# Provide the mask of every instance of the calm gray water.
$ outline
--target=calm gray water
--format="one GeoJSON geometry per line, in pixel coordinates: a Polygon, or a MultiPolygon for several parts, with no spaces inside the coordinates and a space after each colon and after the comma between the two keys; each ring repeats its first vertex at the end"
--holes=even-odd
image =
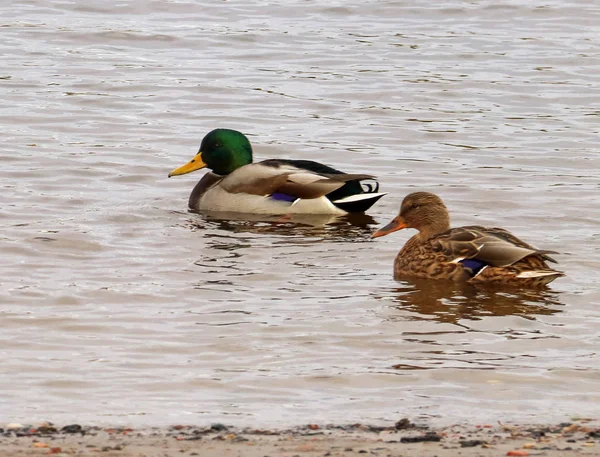
{"type": "Polygon", "coordinates": [[[0,355],[0,421],[149,425],[218,421],[242,425],[281,426],[313,422],[389,422],[404,416],[433,423],[515,421],[543,422],[597,414],[600,397],[600,156],[600,4],[595,1],[348,1],[121,1],[29,0],[0,5],[1,188],[0,211],[0,355]],[[257,157],[316,159],[351,172],[376,174],[388,195],[362,220],[276,222],[221,219],[187,212],[187,197],[202,172],[168,180],[166,173],[193,157],[204,134],[216,127],[235,128],[249,134],[257,157]],[[501,225],[535,245],[561,252],[559,267],[568,274],[543,292],[502,292],[394,282],[391,273],[393,258],[411,233],[406,231],[371,242],[369,234],[396,214],[403,195],[418,189],[437,192],[448,203],[455,224],[501,225]]]}

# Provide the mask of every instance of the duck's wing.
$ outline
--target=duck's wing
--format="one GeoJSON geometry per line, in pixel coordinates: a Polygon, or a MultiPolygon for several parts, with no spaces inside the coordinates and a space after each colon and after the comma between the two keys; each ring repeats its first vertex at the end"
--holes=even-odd
{"type": "Polygon", "coordinates": [[[278,167],[283,165],[292,167],[322,176],[328,178],[332,181],[343,181],[343,185],[336,189],[325,194],[332,204],[344,211],[351,213],[357,213],[366,211],[376,202],[387,193],[379,191],[379,185],[375,177],[369,174],[348,174],[319,162],[304,160],[275,159],[262,162],[264,165],[278,167]],[[365,184],[361,181],[367,181],[365,184]]]}
{"type": "Polygon", "coordinates": [[[433,241],[433,250],[442,253],[453,262],[464,262],[468,259],[473,259],[484,265],[499,267],[505,267],[513,264],[531,255],[538,255],[547,260],[554,261],[547,254],[556,252],[536,249],[516,237],[504,229],[494,228],[490,229],[478,226],[455,228],[437,236],[433,241]]]}
{"type": "Polygon", "coordinates": [[[558,252],[549,250],[540,250],[525,242],[508,231],[504,229],[495,227],[490,228],[476,227],[476,228],[481,230],[488,235],[495,237],[517,247],[527,249],[540,256],[545,260],[555,263],[559,263],[554,259],[547,254],[558,254],[558,252]]]}
{"type": "Polygon", "coordinates": [[[294,198],[309,199],[322,197],[342,187],[348,182],[365,179],[371,179],[372,176],[364,174],[348,174],[337,172],[329,167],[323,166],[335,173],[318,173],[307,168],[298,166],[298,162],[302,163],[311,161],[299,161],[277,160],[272,159],[261,162],[250,164],[237,169],[226,177],[219,185],[229,193],[246,193],[254,195],[268,196],[276,194],[280,194],[294,198]]]}

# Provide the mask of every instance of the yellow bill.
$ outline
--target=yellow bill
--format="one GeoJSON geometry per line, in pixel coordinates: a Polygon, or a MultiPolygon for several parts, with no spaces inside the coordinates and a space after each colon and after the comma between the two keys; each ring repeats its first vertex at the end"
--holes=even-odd
{"type": "Polygon", "coordinates": [[[202,159],[202,152],[199,152],[193,159],[184,165],[171,171],[168,176],[169,177],[186,174],[197,170],[206,167],[206,165],[202,159]]]}

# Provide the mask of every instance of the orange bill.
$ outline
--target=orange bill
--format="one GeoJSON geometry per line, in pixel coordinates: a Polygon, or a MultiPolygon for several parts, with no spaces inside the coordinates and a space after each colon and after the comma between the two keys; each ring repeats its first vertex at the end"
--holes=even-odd
{"type": "Polygon", "coordinates": [[[401,216],[398,216],[385,226],[378,230],[372,234],[371,238],[375,238],[387,235],[395,231],[407,228],[406,222],[404,220],[401,216]]]}

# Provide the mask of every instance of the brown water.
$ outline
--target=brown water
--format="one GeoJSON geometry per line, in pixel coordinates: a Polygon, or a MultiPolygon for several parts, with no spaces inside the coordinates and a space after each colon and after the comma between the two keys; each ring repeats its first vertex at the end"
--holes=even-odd
{"type": "Polygon", "coordinates": [[[143,425],[218,421],[266,426],[321,422],[388,422],[405,416],[437,423],[507,420],[541,422],[597,414],[600,397],[600,223],[600,160],[598,150],[600,126],[600,5],[595,1],[469,2],[387,1],[330,3],[294,0],[268,4],[255,1],[200,2],[64,1],[28,0],[0,6],[1,187],[0,214],[1,421],[115,423],[143,425]],[[320,160],[348,171],[376,174],[388,195],[370,211],[371,218],[323,224],[322,220],[278,222],[222,219],[186,212],[187,196],[201,173],[167,180],[167,172],[192,158],[204,133],[220,125],[249,133],[258,158],[283,157],[320,160]],[[456,224],[502,225],[533,244],[562,252],[560,267],[568,274],[542,293],[502,292],[394,282],[390,273],[394,256],[411,232],[370,241],[370,232],[394,216],[404,195],[416,189],[435,191],[445,199],[456,224]]]}

